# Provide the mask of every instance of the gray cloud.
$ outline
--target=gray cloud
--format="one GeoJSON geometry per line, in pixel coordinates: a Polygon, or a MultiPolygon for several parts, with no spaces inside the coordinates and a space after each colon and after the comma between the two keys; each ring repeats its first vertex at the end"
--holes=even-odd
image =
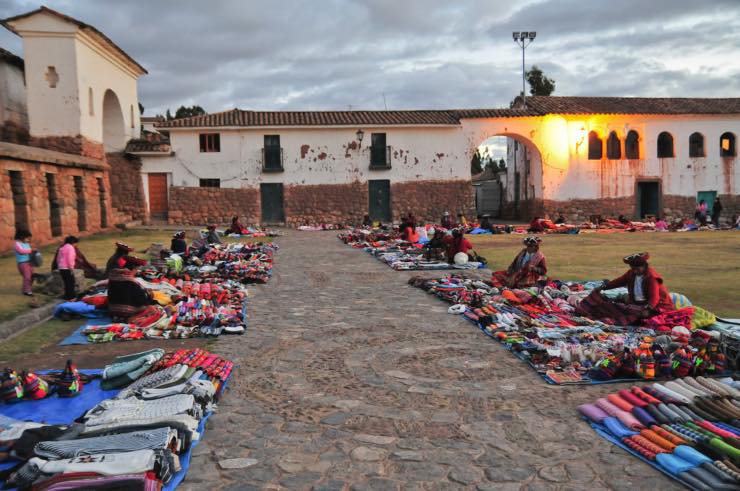
{"type": "MultiPolygon", "coordinates": [[[[556,95],[709,96],[740,96],[740,2],[733,0],[626,0],[620,1],[598,0],[469,0],[463,3],[438,0],[259,0],[204,2],[197,0],[130,1],[50,0],[46,5],[98,27],[151,72],[141,79],[139,93],[147,115],[194,102],[213,112],[236,107],[262,109],[310,109],[383,108],[383,92],[389,108],[505,107],[521,88],[520,52],[510,38],[512,30],[536,30],[539,36],[527,51],[527,65],[538,64],[557,84],[556,95]]],[[[38,1],[11,0],[0,3],[0,18],[38,8],[38,1]]],[[[20,53],[20,43],[14,35],[0,31],[0,45],[20,53]]]]}

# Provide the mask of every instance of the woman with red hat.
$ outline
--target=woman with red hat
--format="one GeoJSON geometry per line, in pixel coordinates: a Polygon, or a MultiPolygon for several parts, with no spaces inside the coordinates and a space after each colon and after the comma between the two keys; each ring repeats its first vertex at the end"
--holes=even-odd
{"type": "Polygon", "coordinates": [[[649,317],[676,309],[665,286],[663,278],[648,264],[649,254],[645,252],[640,252],[624,257],[623,262],[629,265],[630,269],[621,276],[608,282],[604,285],[595,289],[581,304],[580,308],[586,310],[589,316],[598,318],[611,317],[619,324],[628,325],[649,317]],[[620,287],[626,287],[628,291],[627,303],[610,302],[601,296],[601,291],[613,289],[620,287]]]}
{"type": "Polygon", "coordinates": [[[511,288],[518,288],[531,287],[542,281],[546,280],[547,267],[545,255],[540,251],[541,238],[533,236],[528,236],[523,241],[525,248],[520,251],[515,258],[506,271],[498,271],[493,273],[493,283],[511,288]]]}
{"type": "Polygon", "coordinates": [[[112,270],[117,269],[124,268],[127,262],[129,255],[129,253],[133,251],[133,249],[124,243],[120,242],[115,242],[116,250],[106,263],[105,277],[107,278],[110,274],[112,270]]]}

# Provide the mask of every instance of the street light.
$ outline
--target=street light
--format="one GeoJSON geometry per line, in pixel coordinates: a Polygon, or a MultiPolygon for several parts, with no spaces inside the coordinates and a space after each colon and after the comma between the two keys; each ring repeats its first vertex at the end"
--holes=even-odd
{"type": "Polygon", "coordinates": [[[356,133],[357,140],[359,141],[360,148],[364,137],[364,132],[362,129],[358,129],[356,133]]]}
{"type": "Polygon", "coordinates": [[[536,36],[536,32],[532,31],[528,32],[522,32],[516,31],[512,33],[513,39],[522,49],[522,94],[523,102],[526,103],[525,80],[526,75],[525,68],[525,50],[528,45],[534,40],[536,36]]]}

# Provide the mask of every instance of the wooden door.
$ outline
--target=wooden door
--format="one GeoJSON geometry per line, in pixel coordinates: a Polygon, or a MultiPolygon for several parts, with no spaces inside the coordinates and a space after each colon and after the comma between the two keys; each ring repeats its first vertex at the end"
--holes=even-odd
{"type": "Polygon", "coordinates": [[[148,173],[148,183],[149,201],[150,215],[155,218],[166,218],[168,210],[168,200],[167,177],[167,173],[148,173]]]}
{"type": "Polygon", "coordinates": [[[369,212],[371,220],[377,220],[383,222],[391,222],[390,188],[390,180],[369,180],[369,212]]]}
{"type": "Polygon", "coordinates": [[[261,183],[260,188],[262,223],[285,223],[283,191],[283,183],[261,183]]]}

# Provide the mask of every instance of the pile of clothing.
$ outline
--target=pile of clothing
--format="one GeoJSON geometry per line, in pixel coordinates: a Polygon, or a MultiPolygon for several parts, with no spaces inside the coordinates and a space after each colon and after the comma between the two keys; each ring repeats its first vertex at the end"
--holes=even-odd
{"type": "Polygon", "coordinates": [[[11,470],[4,473],[7,487],[46,490],[89,489],[161,489],[163,485],[175,485],[183,479],[188,466],[192,447],[200,438],[205,426],[205,419],[212,413],[214,405],[233,369],[233,363],[200,349],[166,354],[158,349],[118,358],[103,371],[103,385],[123,387],[115,397],[103,400],[80,416],[72,424],[52,425],[0,416],[0,439],[8,445],[8,456],[15,464],[11,470]]]}
{"type": "Polygon", "coordinates": [[[463,270],[472,270],[484,267],[482,263],[475,261],[469,261],[464,264],[451,264],[435,255],[427,254],[423,241],[415,244],[400,239],[398,233],[377,229],[352,229],[338,235],[339,240],[354,248],[362,249],[397,271],[423,271],[456,269],[463,270]]]}
{"type": "Polygon", "coordinates": [[[319,223],[317,224],[302,225],[297,227],[297,230],[302,231],[327,231],[340,230],[346,227],[340,224],[319,223]]]}
{"type": "MultiPolygon", "coordinates": [[[[666,324],[631,326],[618,326],[577,314],[576,306],[603,282],[569,282],[551,281],[542,288],[514,289],[495,287],[489,282],[457,275],[441,278],[413,277],[408,283],[423,289],[452,304],[450,313],[459,314],[477,326],[490,337],[498,341],[531,366],[549,383],[557,384],[576,383],[597,383],[623,380],[682,377],[690,375],[717,375],[728,371],[728,360],[723,351],[720,333],[711,328],[715,316],[692,319],[696,324],[674,325],[667,329],[666,324]]],[[[627,291],[617,289],[603,292],[604,296],[621,297],[627,291]]],[[[683,295],[674,295],[675,300],[682,305],[687,301],[683,295]]]]}
{"type": "Polygon", "coordinates": [[[635,386],[615,392],[590,404],[585,404],[578,407],[581,414],[601,436],[692,489],[707,491],[740,489],[740,389],[740,382],[729,379],[710,379],[703,377],[687,378],[639,387],[635,386]]]}

